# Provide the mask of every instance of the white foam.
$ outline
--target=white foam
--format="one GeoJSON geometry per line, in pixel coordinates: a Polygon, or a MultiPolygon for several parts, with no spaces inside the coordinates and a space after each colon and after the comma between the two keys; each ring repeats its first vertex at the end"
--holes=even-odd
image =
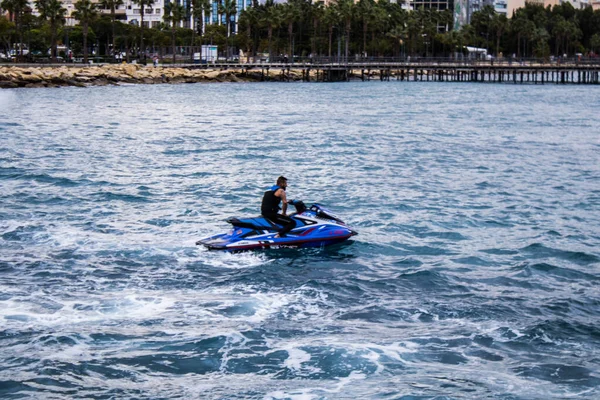
{"type": "Polygon", "coordinates": [[[284,361],[284,366],[293,370],[300,370],[302,367],[302,363],[310,361],[311,355],[305,351],[298,348],[292,348],[294,347],[286,349],[288,354],[288,358],[284,361]]]}
{"type": "Polygon", "coordinates": [[[281,399],[290,400],[311,400],[319,398],[317,395],[308,393],[313,389],[299,389],[286,391],[281,390],[268,393],[263,399],[266,400],[277,400],[281,399]]]}
{"type": "Polygon", "coordinates": [[[0,318],[4,318],[8,325],[18,324],[22,330],[24,319],[32,327],[60,328],[58,327],[100,322],[104,323],[112,321],[137,321],[155,317],[164,313],[176,303],[177,299],[173,297],[159,296],[153,292],[121,291],[123,292],[107,293],[95,296],[88,293],[84,299],[68,300],[53,298],[45,293],[38,292],[22,298],[10,299],[0,301],[0,318]],[[39,306],[38,299],[44,303],[53,302],[59,306],[49,310],[39,306]]]}
{"type": "Polygon", "coordinates": [[[268,259],[265,254],[252,252],[235,253],[208,251],[206,250],[200,253],[203,255],[202,261],[206,264],[216,268],[239,269],[251,268],[270,263],[273,261],[268,259]]]}

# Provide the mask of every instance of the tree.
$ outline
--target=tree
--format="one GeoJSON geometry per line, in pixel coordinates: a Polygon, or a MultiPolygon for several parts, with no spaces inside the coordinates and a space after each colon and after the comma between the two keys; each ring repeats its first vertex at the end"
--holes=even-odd
{"type": "Polygon", "coordinates": [[[328,56],[331,61],[332,55],[332,49],[333,31],[335,27],[339,24],[339,15],[335,7],[330,6],[326,8],[324,15],[324,22],[328,28],[328,56]]]}
{"type": "Polygon", "coordinates": [[[7,53],[9,49],[11,41],[10,39],[12,35],[15,30],[15,25],[6,18],[0,14],[0,40],[3,44],[3,46],[7,53]]]}
{"type": "Polygon", "coordinates": [[[396,54],[400,54],[400,49],[401,47],[404,43],[406,39],[407,35],[407,30],[405,26],[403,25],[398,25],[395,27],[387,33],[387,37],[388,36],[394,40],[394,46],[396,50],[396,54]]]}
{"type": "Polygon", "coordinates": [[[258,8],[254,7],[250,7],[242,11],[239,22],[241,27],[243,27],[246,29],[247,43],[247,55],[248,57],[251,53],[254,58],[256,51],[254,44],[253,32],[257,29],[259,21],[260,16],[258,8]]]}
{"type": "Polygon", "coordinates": [[[317,53],[317,41],[320,23],[323,21],[325,13],[324,3],[321,1],[311,3],[311,8],[312,26],[313,28],[311,38],[311,53],[314,57],[317,53]]]}
{"type": "Polygon", "coordinates": [[[293,2],[287,2],[282,5],[282,12],[283,22],[287,24],[288,36],[289,41],[288,46],[288,53],[293,60],[294,51],[293,46],[293,38],[294,34],[293,30],[294,24],[301,16],[301,11],[297,3],[293,2]]]}
{"type": "Polygon", "coordinates": [[[15,29],[19,37],[19,57],[22,58],[23,56],[23,20],[25,12],[30,11],[27,0],[3,0],[0,4],[0,8],[8,11],[15,25],[15,29]]]}
{"type": "Polygon", "coordinates": [[[521,39],[526,32],[528,23],[531,22],[527,18],[526,14],[522,9],[518,9],[513,17],[510,22],[510,27],[512,31],[516,34],[517,38],[517,57],[521,57],[521,39]]]}
{"type": "Polygon", "coordinates": [[[413,55],[415,52],[417,38],[421,36],[422,32],[421,22],[420,21],[419,16],[417,12],[412,12],[408,14],[406,29],[407,27],[409,46],[409,55],[413,55]]]}
{"type": "Polygon", "coordinates": [[[77,19],[82,26],[83,40],[83,49],[84,63],[88,63],[88,50],[87,41],[89,30],[89,24],[99,15],[93,3],[89,0],[80,0],[75,3],[75,10],[72,16],[77,19]]]}
{"type": "Polygon", "coordinates": [[[341,19],[344,23],[345,41],[345,50],[344,54],[346,60],[348,60],[349,52],[350,32],[351,34],[352,19],[354,14],[355,6],[353,0],[337,0],[335,4],[338,13],[341,19]]]}
{"type": "MultiPolygon", "coordinates": [[[[237,5],[236,0],[223,0],[219,5],[219,13],[225,17],[226,24],[227,28],[227,40],[228,42],[231,35],[232,29],[232,24],[236,21],[232,20],[232,16],[235,16],[237,12],[237,5]]],[[[227,50],[227,57],[229,57],[229,47],[227,50]]]]}
{"type": "Polygon", "coordinates": [[[357,15],[361,16],[363,31],[363,35],[362,54],[365,55],[367,54],[367,37],[368,29],[370,21],[374,19],[375,10],[374,12],[375,4],[373,0],[360,0],[357,4],[357,15]]]}
{"type": "Polygon", "coordinates": [[[113,54],[116,54],[116,38],[115,29],[116,13],[116,9],[124,4],[123,0],[101,0],[99,3],[102,7],[111,11],[111,19],[112,41],[112,48],[113,54]]]}
{"type": "Polygon", "coordinates": [[[590,39],[590,46],[593,52],[594,51],[597,55],[599,51],[600,53],[600,34],[596,33],[592,35],[592,36],[590,39]]]}
{"type": "Polygon", "coordinates": [[[272,0],[266,0],[264,7],[264,12],[261,21],[262,25],[266,26],[267,30],[268,42],[269,60],[272,62],[273,61],[272,42],[273,29],[278,28],[281,24],[282,20],[282,16],[281,5],[276,3],[272,0]]]}
{"type": "Polygon", "coordinates": [[[53,62],[57,62],[57,33],[59,26],[63,25],[65,21],[65,17],[67,10],[63,7],[60,0],[36,0],[35,4],[40,14],[41,18],[47,20],[50,26],[51,46],[51,58],[53,62]]]}
{"type": "Polygon", "coordinates": [[[485,45],[486,49],[489,49],[489,37],[492,30],[492,21],[496,14],[493,6],[489,5],[485,5],[481,10],[473,13],[471,21],[471,25],[474,27],[476,34],[482,38],[485,36],[485,45]]]}
{"type": "Polygon", "coordinates": [[[132,2],[140,7],[140,16],[141,20],[140,27],[140,51],[143,52],[143,59],[145,64],[146,58],[146,53],[144,45],[144,23],[145,7],[154,5],[154,0],[132,0],[132,2]]]}
{"type": "Polygon", "coordinates": [[[534,43],[533,52],[535,57],[547,59],[550,54],[550,48],[548,43],[550,38],[550,36],[546,29],[542,27],[543,28],[537,28],[535,32],[534,39],[534,43]]]}
{"type": "Polygon", "coordinates": [[[491,29],[495,34],[496,38],[496,57],[498,57],[499,53],[500,41],[504,33],[508,27],[508,20],[505,14],[495,14],[490,21],[491,29]]]}
{"type": "Polygon", "coordinates": [[[196,32],[202,34],[203,30],[203,18],[205,9],[207,6],[210,10],[210,0],[191,0],[191,9],[192,25],[191,23],[192,31],[192,41],[191,39],[192,50],[190,53],[191,60],[193,61],[194,52],[193,47],[196,43],[196,32]]]}
{"type": "Polygon", "coordinates": [[[186,11],[183,5],[172,2],[165,4],[164,9],[164,14],[163,19],[166,25],[171,25],[172,44],[173,60],[173,64],[177,63],[176,62],[176,30],[180,23],[185,19],[186,15],[186,11]]]}

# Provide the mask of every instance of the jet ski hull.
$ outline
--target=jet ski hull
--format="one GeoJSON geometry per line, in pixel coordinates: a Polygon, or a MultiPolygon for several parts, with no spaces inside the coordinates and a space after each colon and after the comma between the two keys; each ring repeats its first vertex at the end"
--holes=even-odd
{"type": "Polygon", "coordinates": [[[279,240],[274,239],[270,240],[263,240],[252,243],[231,243],[226,240],[223,240],[219,237],[208,240],[201,240],[196,243],[198,245],[203,245],[210,250],[241,251],[251,250],[289,248],[300,248],[323,247],[343,242],[350,238],[352,234],[349,235],[315,240],[316,239],[299,239],[290,237],[289,239],[279,240]]]}

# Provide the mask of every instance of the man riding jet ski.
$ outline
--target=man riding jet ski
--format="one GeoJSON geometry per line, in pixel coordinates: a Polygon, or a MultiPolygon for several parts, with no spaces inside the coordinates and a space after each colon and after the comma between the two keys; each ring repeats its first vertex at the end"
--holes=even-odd
{"type": "Polygon", "coordinates": [[[285,190],[288,180],[281,176],[274,187],[265,192],[261,208],[262,215],[254,218],[237,218],[233,217],[226,220],[234,226],[229,232],[209,237],[198,241],[196,245],[203,245],[212,250],[239,251],[266,248],[293,247],[319,247],[342,242],[346,240],[357,233],[346,225],[340,218],[319,204],[314,204],[308,209],[302,201],[292,200],[287,201],[285,190]],[[289,216],[285,215],[288,203],[296,207],[296,212],[289,216]],[[283,202],[283,214],[277,214],[280,202],[283,202]]]}
{"type": "Polygon", "coordinates": [[[284,176],[280,176],[277,180],[276,185],[272,187],[264,193],[261,206],[261,213],[268,221],[284,226],[275,237],[278,238],[283,237],[296,226],[295,222],[286,214],[287,210],[287,198],[286,196],[287,180],[284,176]],[[283,201],[283,209],[278,205],[283,201]],[[281,214],[279,214],[279,209],[283,210],[281,214]]]}

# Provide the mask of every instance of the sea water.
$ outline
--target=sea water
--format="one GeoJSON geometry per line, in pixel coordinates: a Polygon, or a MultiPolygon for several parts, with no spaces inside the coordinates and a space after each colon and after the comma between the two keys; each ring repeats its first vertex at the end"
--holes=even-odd
{"type": "Polygon", "coordinates": [[[393,82],[208,84],[0,90],[0,398],[181,399],[591,399],[600,398],[600,92],[593,87],[393,82]],[[258,215],[262,194],[282,174],[289,179],[288,197],[326,205],[360,233],[351,242],[323,249],[281,250],[228,254],[195,247],[197,239],[228,230],[226,217],[258,215]]]}

